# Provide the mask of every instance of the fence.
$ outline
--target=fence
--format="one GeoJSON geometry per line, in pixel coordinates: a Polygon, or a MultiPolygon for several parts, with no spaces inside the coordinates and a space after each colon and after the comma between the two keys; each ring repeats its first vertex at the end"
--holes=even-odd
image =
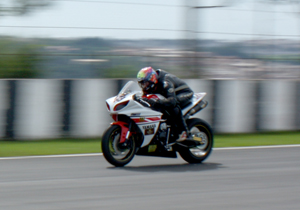
{"type": "MultiPolygon", "coordinates": [[[[105,103],[106,99],[115,95],[128,80],[91,79],[73,80],[30,79],[28,80],[0,80],[0,138],[21,139],[42,139],[66,137],[73,137],[80,138],[101,136],[112,120],[108,114],[105,103]]],[[[208,107],[196,115],[210,123],[216,133],[236,133],[264,131],[295,130],[300,130],[300,82],[287,80],[264,80],[260,81],[240,80],[208,80],[188,79],[187,82],[195,92],[208,92],[206,99],[209,103],[208,107]]]]}

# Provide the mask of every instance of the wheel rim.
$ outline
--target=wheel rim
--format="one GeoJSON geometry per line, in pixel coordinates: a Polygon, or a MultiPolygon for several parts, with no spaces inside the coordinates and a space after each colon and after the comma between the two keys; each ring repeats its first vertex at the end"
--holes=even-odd
{"type": "Polygon", "coordinates": [[[211,145],[211,138],[209,135],[209,133],[206,128],[200,125],[197,125],[191,128],[190,132],[193,138],[196,137],[197,139],[201,139],[201,145],[189,149],[192,154],[196,157],[200,158],[206,156],[209,152],[211,148],[210,143],[211,145]]]}
{"type": "Polygon", "coordinates": [[[124,143],[122,144],[120,144],[121,129],[116,129],[111,135],[109,139],[109,149],[110,153],[115,160],[121,161],[125,161],[132,156],[134,147],[134,141],[131,140],[133,139],[130,139],[124,143]]]}

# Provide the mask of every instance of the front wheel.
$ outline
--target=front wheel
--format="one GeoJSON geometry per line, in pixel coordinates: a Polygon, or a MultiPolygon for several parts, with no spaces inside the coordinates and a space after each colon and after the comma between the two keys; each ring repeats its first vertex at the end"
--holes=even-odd
{"type": "Polygon", "coordinates": [[[209,124],[204,121],[200,119],[194,118],[195,119],[190,119],[186,122],[191,134],[193,138],[198,140],[201,141],[201,145],[191,148],[183,148],[185,147],[180,148],[179,153],[182,158],[186,161],[190,163],[200,163],[206,159],[209,155],[212,149],[213,145],[213,135],[212,130],[209,125],[209,124]]]}
{"type": "Polygon", "coordinates": [[[112,125],[112,126],[108,128],[105,132],[103,136],[101,146],[102,144],[102,151],[105,158],[108,162],[115,166],[120,167],[125,165],[129,163],[133,158],[135,154],[136,146],[134,139],[131,136],[125,143],[121,144],[118,142],[120,142],[121,132],[121,127],[117,125],[112,125]]]}

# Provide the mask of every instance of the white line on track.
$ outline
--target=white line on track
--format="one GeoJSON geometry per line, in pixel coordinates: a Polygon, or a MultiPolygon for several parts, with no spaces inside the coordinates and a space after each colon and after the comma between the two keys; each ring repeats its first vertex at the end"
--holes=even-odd
{"type": "MultiPolygon", "coordinates": [[[[82,157],[97,156],[101,156],[104,154],[100,153],[88,153],[86,154],[74,154],[56,155],[49,155],[31,156],[27,156],[9,157],[0,157],[0,160],[13,160],[24,159],[43,158],[54,158],[73,157],[82,157]]],[[[262,149],[281,148],[285,148],[300,147],[300,144],[296,144],[294,145],[278,145],[262,146],[258,146],[240,147],[227,147],[217,148],[213,148],[214,151],[227,150],[235,150],[254,149],[262,149]]]]}
{"type": "Polygon", "coordinates": [[[71,157],[81,157],[96,156],[100,156],[103,154],[101,153],[88,153],[86,154],[72,154],[56,155],[47,155],[31,156],[25,156],[9,157],[1,157],[0,160],[10,160],[25,159],[42,158],[54,158],[71,157]]]}
{"type": "Polygon", "coordinates": [[[234,150],[251,149],[263,149],[280,148],[285,148],[300,147],[300,144],[296,144],[292,145],[277,145],[261,146],[257,146],[241,147],[229,147],[217,148],[213,148],[213,150],[234,150]]]}

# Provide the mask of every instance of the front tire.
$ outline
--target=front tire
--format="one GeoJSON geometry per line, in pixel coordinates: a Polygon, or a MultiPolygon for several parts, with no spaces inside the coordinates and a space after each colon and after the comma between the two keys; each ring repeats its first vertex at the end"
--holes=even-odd
{"type": "Polygon", "coordinates": [[[128,141],[126,141],[126,144],[120,144],[121,128],[120,126],[116,125],[112,125],[112,126],[108,128],[105,132],[103,136],[101,146],[102,144],[102,149],[103,155],[108,162],[113,165],[117,167],[121,167],[129,163],[133,158],[135,154],[136,148],[136,144],[133,138],[134,137],[130,137],[128,141]]]}
{"type": "Polygon", "coordinates": [[[204,161],[210,154],[212,150],[213,144],[213,135],[212,130],[209,125],[209,124],[204,121],[200,119],[194,118],[195,119],[190,119],[186,122],[190,132],[192,136],[198,138],[196,139],[201,139],[201,144],[202,145],[191,148],[186,148],[184,147],[180,148],[179,153],[182,158],[189,163],[200,163],[204,161]]]}

